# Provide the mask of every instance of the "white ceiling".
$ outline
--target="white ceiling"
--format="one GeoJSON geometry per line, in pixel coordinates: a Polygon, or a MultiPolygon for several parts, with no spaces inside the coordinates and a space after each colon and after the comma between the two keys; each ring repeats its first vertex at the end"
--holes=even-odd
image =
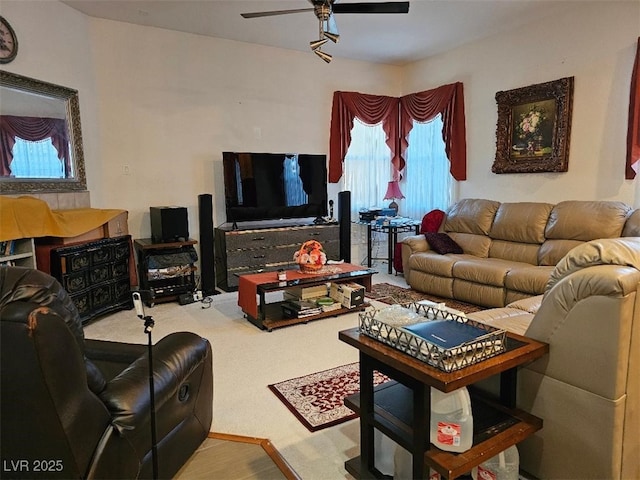
{"type": "MultiPolygon", "coordinates": [[[[327,43],[322,49],[336,57],[379,63],[401,65],[428,57],[503,31],[513,30],[524,24],[539,20],[576,6],[581,0],[410,0],[409,14],[336,14],[335,18],[341,37],[338,44],[327,43]]],[[[318,38],[319,24],[312,11],[285,15],[246,19],[241,17],[240,13],[261,11],[294,9],[310,7],[308,0],[61,0],[67,5],[89,16],[275,47],[310,52],[309,42],[318,38]]],[[[343,3],[356,3],[360,0],[339,0],[343,3]]],[[[367,0],[378,2],[385,0],[367,0]]]]}

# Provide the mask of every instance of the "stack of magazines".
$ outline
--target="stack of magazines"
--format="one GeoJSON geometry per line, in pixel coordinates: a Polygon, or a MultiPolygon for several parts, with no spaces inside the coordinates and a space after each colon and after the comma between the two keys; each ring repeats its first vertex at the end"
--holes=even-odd
{"type": "Polygon", "coordinates": [[[285,318],[302,318],[319,314],[323,311],[321,306],[317,305],[314,301],[308,300],[303,300],[289,299],[280,304],[285,318]]]}

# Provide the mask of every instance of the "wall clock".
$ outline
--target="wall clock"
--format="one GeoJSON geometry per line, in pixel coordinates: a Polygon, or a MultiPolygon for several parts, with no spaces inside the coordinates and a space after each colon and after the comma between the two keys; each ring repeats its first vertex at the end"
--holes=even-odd
{"type": "Polygon", "coordinates": [[[18,41],[14,30],[4,17],[0,16],[0,64],[9,63],[16,57],[18,48],[18,41]]]}

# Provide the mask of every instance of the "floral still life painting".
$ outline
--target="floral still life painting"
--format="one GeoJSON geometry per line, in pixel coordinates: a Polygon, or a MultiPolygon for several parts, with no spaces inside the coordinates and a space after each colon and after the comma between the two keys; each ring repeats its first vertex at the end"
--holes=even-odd
{"type": "Polygon", "coordinates": [[[553,133],[552,128],[555,122],[555,100],[546,100],[539,102],[514,106],[513,109],[514,125],[512,143],[511,156],[521,156],[526,155],[531,156],[549,154],[552,152],[553,133]]]}
{"type": "Polygon", "coordinates": [[[554,81],[496,93],[496,100],[498,107],[498,118],[496,134],[496,158],[492,167],[493,173],[526,173],[549,172],[566,172],[568,168],[569,140],[571,120],[573,89],[573,76],[554,81]]]}

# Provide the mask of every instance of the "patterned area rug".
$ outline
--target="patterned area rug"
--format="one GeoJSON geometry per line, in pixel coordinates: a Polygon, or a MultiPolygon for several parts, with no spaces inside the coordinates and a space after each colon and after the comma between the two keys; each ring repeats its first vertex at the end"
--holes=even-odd
{"type": "Polygon", "coordinates": [[[440,303],[445,303],[447,307],[467,313],[484,310],[486,308],[480,306],[427,294],[422,293],[412,289],[401,287],[387,283],[381,283],[377,284],[372,284],[372,292],[366,292],[365,297],[389,304],[416,302],[422,300],[428,300],[440,303]]]}
{"type": "MultiPolygon", "coordinates": [[[[358,416],[344,404],[343,398],[359,391],[359,366],[358,362],[288,380],[267,386],[303,424],[308,429],[312,432],[342,423],[358,416]]],[[[388,377],[376,371],[374,375],[374,386],[387,381],[388,377]]]]}

